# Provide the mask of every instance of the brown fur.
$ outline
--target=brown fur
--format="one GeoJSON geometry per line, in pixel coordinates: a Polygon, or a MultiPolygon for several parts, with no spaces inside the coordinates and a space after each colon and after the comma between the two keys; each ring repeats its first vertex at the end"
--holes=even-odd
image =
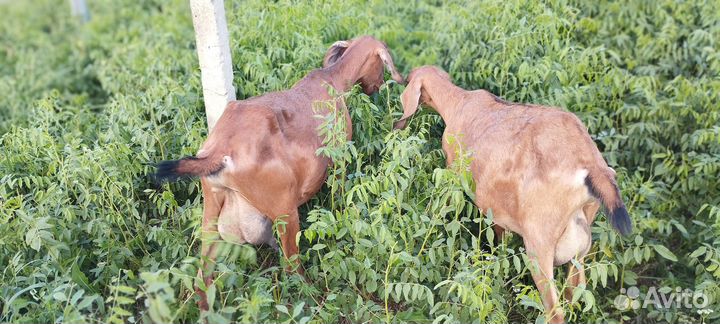
{"type": "MultiPolygon", "coordinates": [[[[403,79],[395,68],[387,48],[383,43],[370,36],[363,36],[349,41],[337,42],[328,50],[323,68],[312,71],[289,90],[274,92],[240,101],[230,102],[196,157],[162,163],[159,177],[201,176],[204,203],[202,256],[206,259],[200,273],[208,285],[212,283],[212,264],[217,252],[215,243],[218,239],[218,217],[223,215],[227,229],[238,233],[219,233],[223,237],[242,237],[250,231],[266,231],[267,225],[260,219],[242,219],[251,215],[234,215],[232,211],[223,211],[224,206],[254,206],[257,215],[262,214],[273,222],[280,217],[287,223],[280,237],[282,250],[287,259],[299,253],[296,239],[299,229],[298,207],[318,192],[325,180],[329,159],[315,154],[324,139],[318,135],[317,128],[321,121],[314,115],[330,113],[326,111],[313,112],[313,103],[334,99],[328,92],[328,85],[339,93],[346,92],[358,82],[367,94],[377,91],[384,82],[383,65],[389,69],[395,81],[402,83],[403,79]]],[[[338,114],[347,120],[347,136],[351,139],[352,133],[349,114],[343,102],[338,102],[338,114]]],[[[207,309],[206,297],[201,293],[201,309],[207,309]]],[[[260,237],[255,243],[269,243],[267,237],[260,237]]],[[[248,242],[242,239],[238,243],[248,242]]]]}
{"type": "MultiPolygon", "coordinates": [[[[404,113],[394,127],[402,128],[421,103],[427,104],[441,115],[446,124],[442,143],[449,165],[453,163],[458,147],[449,143],[448,138],[455,137],[464,150],[472,152],[473,156],[470,167],[477,188],[475,193],[477,206],[484,211],[492,210],[497,232],[499,227],[520,234],[533,264],[532,274],[552,323],[564,322],[562,310],[558,306],[558,296],[553,279],[553,267],[567,262],[574,256],[581,260],[589,248],[591,240],[589,228],[599,207],[599,203],[585,184],[585,179],[590,178],[598,196],[608,207],[619,206],[625,210],[615,183],[614,172],[609,168],[579,119],[571,113],[548,107],[510,103],[484,90],[468,91],[453,85],[448,74],[436,67],[426,66],[414,70],[408,77],[408,84],[401,97],[404,113]]],[[[584,270],[571,266],[568,282],[572,288],[585,282],[584,270]]]]}

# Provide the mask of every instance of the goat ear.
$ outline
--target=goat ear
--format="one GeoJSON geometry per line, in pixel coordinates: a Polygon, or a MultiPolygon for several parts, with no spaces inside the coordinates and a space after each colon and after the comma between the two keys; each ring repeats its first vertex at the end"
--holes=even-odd
{"type": "Polygon", "coordinates": [[[331,45],[324,57],[323,62],[323,68],[327,67],[335,63],[339,59],[340,59],[351,43],[347,41],[337,41],[331,45]]]}
{"type": "Polygon", "coordinates": [[[394,124],[393,129],[404,129],[407,123],[407,119],[413,115],[417,110],[420,103],[420,99],[422,88],[421,82],[418,78],[414,78],[406,87],[404,91],[401,96],[401,101],[403,109],[403,116],[396,122],[394,124]]]}
{"type": "Polygon", "coordinates": [[[393,79],[397,82],[401,84],[405,84],[405,81],[402,75],[399,73],[394,65],[393,60],[389,52],[386,48],[380,48],[378,51],[378,55],[385,66],[390,72],[393,79]]]}

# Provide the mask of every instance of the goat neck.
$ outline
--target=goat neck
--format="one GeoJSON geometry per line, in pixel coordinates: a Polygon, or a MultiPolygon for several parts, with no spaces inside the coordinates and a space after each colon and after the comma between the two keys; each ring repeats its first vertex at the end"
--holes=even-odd
{"type": "Polygon", "coordinates": [[[425,104],[435,110],[442,118],[447,125],[452,124],[460,118],[459,113],[461,103],[466,92],[467,91],[455,85],[450,81],[434,73],[426,73],[423,77],[422,87],[423,91],[421,100],[425,104]]]}
{"type": "Polygon", "coordinates": [[[371,56],[376,55],[373,48],[357,46],[351,48],[334,64],[324,69],[328,74],[331,83],[336,90],[340,92],[345,92],[349,90],[363,78],[368,73],[367,68],[371,56]]]}

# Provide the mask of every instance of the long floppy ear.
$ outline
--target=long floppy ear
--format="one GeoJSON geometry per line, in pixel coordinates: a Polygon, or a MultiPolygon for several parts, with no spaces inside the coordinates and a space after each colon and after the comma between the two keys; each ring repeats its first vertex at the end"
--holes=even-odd
{"type": "Polygon", "coordinates": [[[324,57],[323,62],[323,68],[327,67],[333,64],[338,60],[339,60],[350,45],[350,41],[337,41],[331,45],[324,57]]]}
{"type": "Polygon", "coordinates": [[[401,74],[399,73],[394,65],[393,60],[387,48],[380,48],[378,51],[378,55],[385,66],[390,72],[392,79],[401,84],[405,84],[405,81],[401,74]]]}
{"type": "Polygon", "coordinates": [[[406,87],[401,96],[401,101],[403,109],[403,116],[396,122],[394,124],[393,129],[403,129],[406,127],[407,119],[413,115],[417,110],[420,103],[420,99],[422,88],[421,79],[416,77],[412,79],[406,87]]]}

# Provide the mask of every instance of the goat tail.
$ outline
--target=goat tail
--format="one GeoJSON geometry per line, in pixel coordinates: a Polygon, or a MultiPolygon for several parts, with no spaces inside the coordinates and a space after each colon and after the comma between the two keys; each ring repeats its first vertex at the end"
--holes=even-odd
{"type": "Polygon", "coordinates": [[[621,235],[629,235],[632,231],[632,224],[625,205],[621,197],[620,192],[614,177],[614,174],[609,168],[608,171],[597,169],[590,172],[586,178],[585,182],[591,194],[600,200],[605,207],[611,224],[621,235]]]}
{"type": "Polygon", "coordinates": [[[175,181],[184,177],[199,177],[212,175],[221,171],[224,167],[223,159],[213,159],[211,155],[204,157],[187,157],[177,160],[162,161],[155,165],[157,170],[154,175],[155,181],[161,183],[169,181],[175,181]]]}

